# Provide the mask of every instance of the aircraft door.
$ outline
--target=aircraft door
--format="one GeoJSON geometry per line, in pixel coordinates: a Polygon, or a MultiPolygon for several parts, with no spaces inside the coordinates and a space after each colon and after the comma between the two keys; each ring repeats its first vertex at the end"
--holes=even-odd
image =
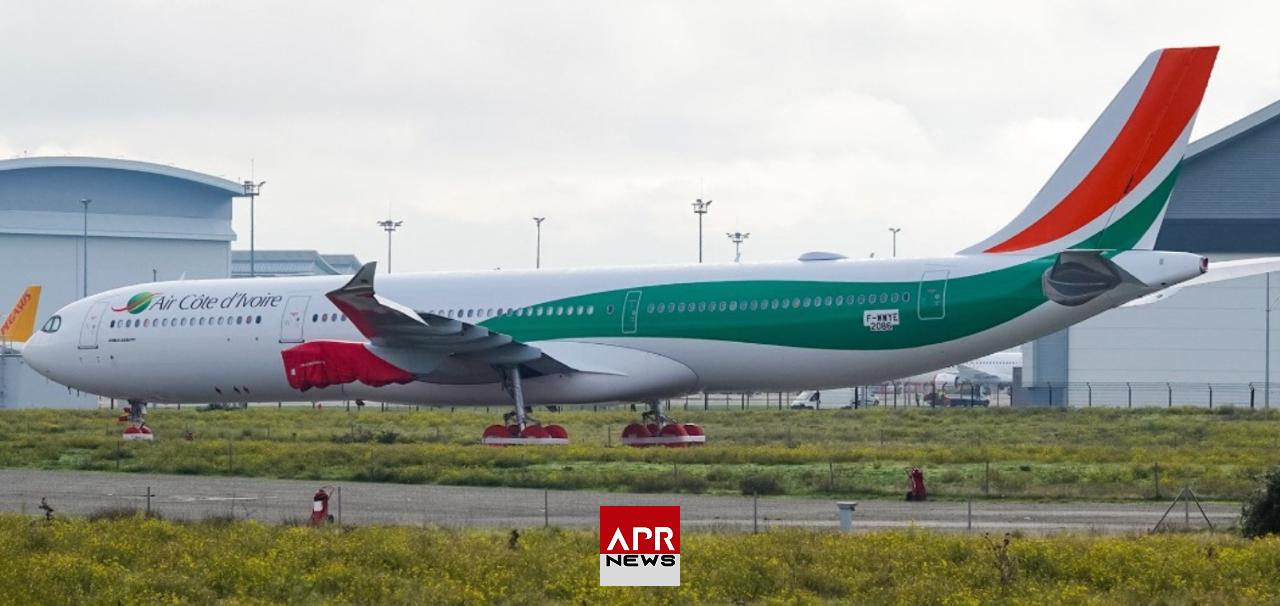
{"type": "Polygon", "coordinates": [[[109,302],[104,300],[93,304],[86,315],[81,327],[79,342],[79,349],[98,349],[98,334],[102,319],[109,302]]]}
{"type": "Polygon", "coordinates": [[[638,327],[638,320],[640,301],[643,292],[637,289],[627,292],[622,312],[622,334],[636,334],[638,327]]]}
{"type": "Polygon", "coordinates": [[[288,297],[281,322],[280,337],[280,343],[300,343],[304,341],[304,328],[307,308],[311,297],[302,294],[288,297]]]}
{"type": "Polygon", "coordinates": [[[924,272],[921,278],[917,299],[918,307],[918,318],[922,320],[937,320],[945,318],[945,306],[947,285],[949,276],[949,270],[930,270],[924,272]]]}

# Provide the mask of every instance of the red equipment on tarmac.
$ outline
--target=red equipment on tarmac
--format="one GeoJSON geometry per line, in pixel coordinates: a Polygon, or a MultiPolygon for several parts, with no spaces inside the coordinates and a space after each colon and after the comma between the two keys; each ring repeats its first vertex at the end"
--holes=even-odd
{"type": "Polygon", "coordinates": [[[924,481],[924,475],[922,471],[919,467],[912,467],[907,473],[909,487],[906,496],[906,501],[925,501],[927,497],[926,487],[924,481]]]}
{"type": "Polygon", "coordinates": [[[332,516],[328,514],[329,509],[328,506],[330,497],[331,487],[321,487],[315,494],[313,498],[313,506],[310,521],[311,525],[318,526],[332,521],[332,516]]]}

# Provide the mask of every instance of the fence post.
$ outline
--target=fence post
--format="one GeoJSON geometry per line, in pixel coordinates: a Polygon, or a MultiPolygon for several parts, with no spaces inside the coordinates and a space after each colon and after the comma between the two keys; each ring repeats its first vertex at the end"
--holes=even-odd
{"type": "Polygon", "coordinates": [[[1250,406],[1251,410],[1255,409],[1255,386],[1251,383],[1249,384],[1250,400],[1250,406]]]}
{"type": "Polygon", "coordinates": [[[1172,390],[1171,383],[1166,383],[1167,388],[1168,392],[1168,408],[1172,408],[1172,390]]]}
{"type": "Polygon", "coordinates": [[[1088,407],[1091,408],[1092,406],[1092,391],[1090,383],[1086,382],[1086,386],[1088,391],[1088,407]]]}
{"type": "Polygon", "coordinates": [[[753,534],[758,534],[758,492],[753,492],[753,534]]]}
{"type": "Polygon", "coordinates": [[[834,465],[832,461],[829,461],[829,492],[834,494],[834,465]]]}
{"type": "Polygon", "coordinates": [[[549,490],[544,488],[544,528],[549,527],[549,490]]]}
{"type": "Polygon", "coordinates": [[[1154,479],[1156,499],[1161,499],[1160,480],[1160,471],[1159,466],[1157,461],[1154,465],[1154,479]]]}
{"type": "Polygon", "coordinates": [[[1130,383],[1126,381],[1126,386],[1128,394],[1128,408],[1132,409],[1132,388],[1130,383]]]}
{"type": "Polygon", "coordinates": [[[1211,382],[1210,384],[1207,384],[1209,392],[1209,409],[1212,410],[1213,406],[1213,390],[1211,382]]]}
{"type": "Polygon", "coordinates": [[[709,410],[709,399],[708,394],[704,391],[703,395],[704,405],[704,410],[709,410]]]}
{"type": "Polygon", "coordinates": [[[989,481],[990,463],[988,459],[985,463],[984,477],[983,486],[983,495],[989,495],[989,481]]]}
{"type": "Polygon", "coordinates": [[[1048,388],[1049,400],[1048,404],[1051,409],[1053,406],[1053,386],[1051,381],[1046,382],[1048,388]]]}

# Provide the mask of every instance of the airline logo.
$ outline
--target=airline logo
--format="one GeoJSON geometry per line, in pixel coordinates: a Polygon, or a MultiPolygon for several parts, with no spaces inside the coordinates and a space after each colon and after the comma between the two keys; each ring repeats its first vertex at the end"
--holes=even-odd
{"type": "Polygon", "coordinates": [[[152,304],[158,294],[144,291],[133,296],[129,299],[123,307],[113,307],[111,311],[118,312],[127,312],[131,314],[139,314],[147,310],[152,304]]]}
{"type": "Polygon", "coordinates": [[[680,586],[680,506],[600,506],[600,586],[680,586]]]}

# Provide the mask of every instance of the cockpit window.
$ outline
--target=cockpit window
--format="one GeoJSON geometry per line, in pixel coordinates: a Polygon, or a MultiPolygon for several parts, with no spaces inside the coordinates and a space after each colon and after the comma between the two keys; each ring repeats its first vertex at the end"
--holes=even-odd
{"type": "Polygon", "coordinates": [[[51,317],[50,317],[42,327],[40,331],[47,333],[55,333],[60,329],[62,322],[61,316],[56,315],[51,317]]]}

